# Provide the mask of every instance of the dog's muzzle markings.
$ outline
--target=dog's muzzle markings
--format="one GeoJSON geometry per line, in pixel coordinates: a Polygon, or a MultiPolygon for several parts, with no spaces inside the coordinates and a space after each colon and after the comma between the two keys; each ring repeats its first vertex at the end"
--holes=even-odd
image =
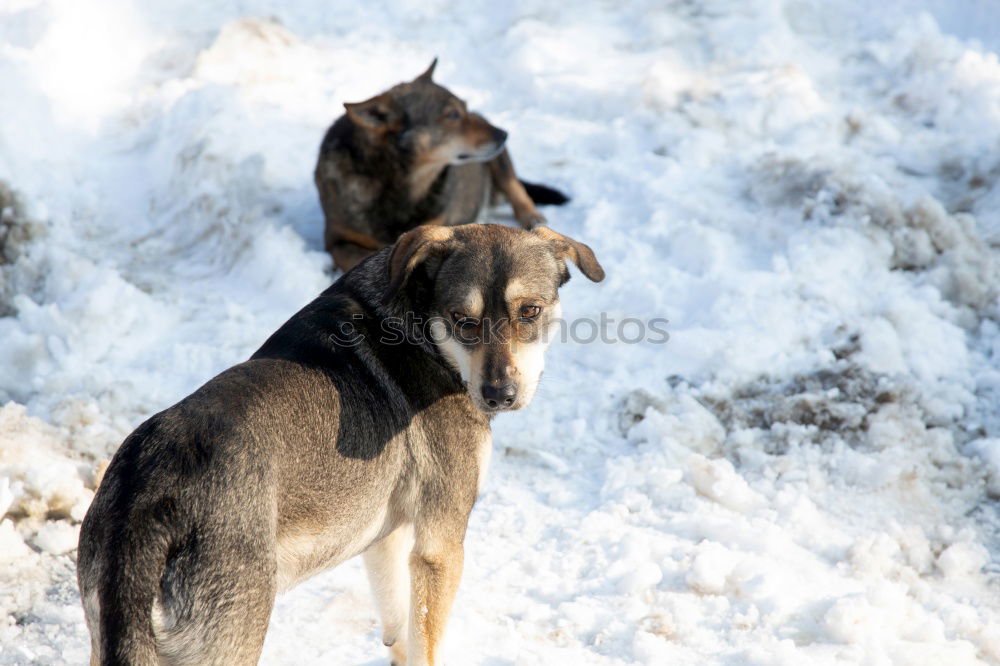
{"type": "Polygon", "coordinates": [[[531,401],[542,372],[544,351],[559,316],[558,288],[568,279],[567,260],[596,282],[605,275],[589,247],[544,227],[529,231],[496,225],[420,226],[362,262],[284,324],[250,359],[220,374],[185,399],[138,426],[115,454],[81,528],[77,570],[95,665],[248,665],[258,661],[276,593],[295,583],[362,553],[394,665],[429,666],[440,663],[440,644],[462,571],[466,525],[489,461],[491,417],[500,411],[521,409],[531,401]],[[415,322],[390,340],[383,336],[388,321],[433,322],[428,336],[415,322]],[[355,334],[346,345],[342,333],[348,323],[355,334]]]}

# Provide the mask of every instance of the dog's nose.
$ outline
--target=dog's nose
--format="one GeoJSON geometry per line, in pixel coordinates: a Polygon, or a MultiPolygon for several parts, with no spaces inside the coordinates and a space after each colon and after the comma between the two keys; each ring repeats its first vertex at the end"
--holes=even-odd
{"type": "Polygon", "coordinates": [[[493,127],[493,139],[495,143],[498,148],[504,145],[508,134],[507,132],[501,129],[493,127]]]}
{"type": "Polygon", "coordinates": [[[498,386],[494,386],[490,384],[484,384],[482,387],[482,393],[485,403],[492,409],[501,409],[510,407],[513,403],[517,392],[516,386],[512,383],[498,386]]]}

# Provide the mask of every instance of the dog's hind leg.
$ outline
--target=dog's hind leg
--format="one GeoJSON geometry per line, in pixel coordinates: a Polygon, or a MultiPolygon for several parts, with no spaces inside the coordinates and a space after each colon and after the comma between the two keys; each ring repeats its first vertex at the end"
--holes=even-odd
{"type": "Polygon", "coordinates": [[[501,191],[511,204],[515,217],[522,227],[529,230],[538,225],[546,222],[545,217],[540,213],[516,174],[508,151],[504,149],[499,155],[488,163],[493,185],[497,190],[501,191]]]}
{"type": "Polygon", "coordinates": [[[409,642],[407,666],[437,666],[443,662],[438,653],[444,634],[451,607],[460,581],[464,558],[462,539],[465,529],[442,529],[444,525],[418,527],[416,529],[415,545],[410,557],[411,588],[409,642]]]}
{"type": "Polygon", "coordinates": [[[168,559],[160,584],[160,594],[153,607],[151,618],[161,664],[165,666],[252,666],[258,663],[277,589],[277,563],[250,528],[236,524],[224,531],[204,530],[184,544],[168,559]]]}
{"type": "Polygon", "coordinates": [[[367,549],[363,556],[369,580],[383,624],[383,642],[389,648],[391,663],[398,666],[406,664],[406,643],[410,596],[410,577],[408,567],[409,556],[414,543],[412,523],[398,527],[387,536],[367,549]]]}

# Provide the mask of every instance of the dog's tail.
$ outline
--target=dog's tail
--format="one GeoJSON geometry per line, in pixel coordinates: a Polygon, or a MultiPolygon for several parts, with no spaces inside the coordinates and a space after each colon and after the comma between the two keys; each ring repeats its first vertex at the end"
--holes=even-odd
{"type": "Polygon", "coordinates": [[[92,641],[91,665],[96,666],[159,666],[161,662],[154,633],[154,608],[158,600],[159,581],[166,555],[166,546],[157,538],[139,540],[127,529],[100,544],[91,540],[95,537],[83,531],[79,552],[81,558],[79,575],[81,596],[92,641]]]}
{"type": "Polygon", "coordinates": [[[147,538],[139,542],[135,535],[121,534],[122,539],[132,543],[121,544],[119,554],[108,553],[105,572],[99,583],[100,665],[105,666],[159,666],[161,662],[156,645],[154,607],[159,606],[159,581],[167,555],[167,546],[161,538],[147,538]]]}
{"type": "Polygon", "coordinates": [[[161,663],[157,647],[155,608],[160,606],[161,579],[169,554],[171,539],[163,522],[164,516],[177,513],[176,501],[166,499],[153,503],[138,513],[129,505],[132,497],[142,489],[125,484],[114,476],[114,466],[140,467],[139,448],[132,438],[148,436],[153,425],[147,421],[122,446],[98,491],[82,526],[78,554],[78,573],[81,595],[92,638],[92,664],[103,666],[157,666],[161,663]]]}
{"type": "Polygon", "coordinates": [[[527,182],[522,180],[521,183],[529,196],[536,205],[562,205],[568,203],[571,199],[566,195],[558,190],[544,185],[527,182]]]}

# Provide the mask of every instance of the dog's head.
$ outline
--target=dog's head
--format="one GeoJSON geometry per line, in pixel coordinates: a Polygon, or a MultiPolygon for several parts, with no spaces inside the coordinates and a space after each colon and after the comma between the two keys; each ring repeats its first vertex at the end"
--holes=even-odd
{"type": "Polygon", "coordinates": [[[557,332],[561,310],[557,290],[570,278],[566,260],[572,261],[592,282],[604,279],[604,272],[590,247],[542,226],[530,232],[501,225],[470,224],[457,227],[422,226],[401,236],[390,252],[386,301],[391,301],[404,291],[412,296],[407,302],[419,302],[426,336],[464,381],[471,400],[486,413],[523,408],[532,400],[544,367],[544,353],[552,336],[557,332]]]}
{"type": "Polygon", "coordinates": [[[432,80],[436,59],[425,72],[412,81],[399,84],[389,90],[363,102],[345,104],[347,115],[354,125],[378,140],[394,142],[399,148],[411,154],[417,165],[441,165],[488,161],[496,156],[503,148],[507,135],[505,131],[492,125],[479,114],[469,112],[464,101],[432,80]]]}

